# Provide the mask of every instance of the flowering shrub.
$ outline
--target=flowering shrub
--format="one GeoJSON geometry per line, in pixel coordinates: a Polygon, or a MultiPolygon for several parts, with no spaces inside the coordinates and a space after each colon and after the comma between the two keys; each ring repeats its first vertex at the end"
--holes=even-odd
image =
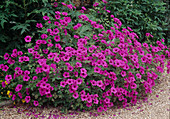
{"type": "MultiPolygon", "coordinates": [[[[13,88],[16,90],[12,92],[12,100],[18,99],[34,105],[35,106],[40,106],[46,103],[58,106],[62,105],[63,110],[72,109],[84,109],[86,110],[95,108],[100,112],[104,110],[105,111],[114,105],[116,101],[122,102],[122,103],[125,108],[129,101],[135,105],[138,97],[142,95],[142,93],[152,93],[151,87],[155,86],[155,82],[158,80],[159,74],[163,73],[165,65],[165,56],[170,57],[170,52],[166,46],[162,44],[165,40],[157,41],[158,46],[156,47],[146,43],[141,44],[138,40],[138,36],[134,33],[130,27],[124,28],[121,27],[121,21],[112,15],[110,17],[112,26],[107,29],[101,24],[97,17],[95,18],[91,15],[87,14],[83,14],[85,7],[79,13],[72,4],[58,3],[54,3],[56,8],[55,15],[45,16],[43,18],[46,22],[46,24],[37,23],[36,27],[40,29],[40,39],[34,39],[34,36],[27,35],[24,39],[26,43],[27,53],[14,49],[11,54],[7,53],[3,56],[6,63],[0,64],[0,68],[5,74],[2,84],[2,88],[13,88]],[[9,84],[5,85],[5,80],[9,84]],[[36,40],[35,44],[32,40],[36,40]]],[[[167,68],[167,73],[170,73],[170,61],[168,61],[167,68]]],[[[94,7],[98,5],[100,3],[94,3],[94,7]]],[[[106,10],[105,14],[110,12],[106,10]]]]}

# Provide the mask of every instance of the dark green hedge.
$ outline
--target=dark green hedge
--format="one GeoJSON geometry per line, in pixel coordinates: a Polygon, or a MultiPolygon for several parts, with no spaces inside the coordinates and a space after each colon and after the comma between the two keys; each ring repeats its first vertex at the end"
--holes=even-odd
{"type": "Polygon", "coordinates": [[[51,1],[53,0],[4,0],[0,2],[0,55],[2,55],[6,52],[11,52],[12,49],[16,48],[20,50],[24,50],[24,37],[27,35],[32,35],[37,33],[36,24],[37,23],[43,22],[42,16],[45,14],[54,13],[54,11],[51,5],[51,1]]]}
{"type": "Polygon", "coordinates": [[[153,45],[158,39],[165,39],[166,43],[167,46],[169,42],[170,44],[170,38],[168,37],[169,25],[169,6],[168,1],[156,0],[107,0],[108,2],[106,9],[110,10],[112,12],[109,14],[113,14],[114,15],[121,20],[123,25],[131,27],[134,31],[140,37],[139,41],[143,43],[146,39],[145,35],[146,33],[150,33],[154,36],[151,40],[153,41],[153,45]]]}

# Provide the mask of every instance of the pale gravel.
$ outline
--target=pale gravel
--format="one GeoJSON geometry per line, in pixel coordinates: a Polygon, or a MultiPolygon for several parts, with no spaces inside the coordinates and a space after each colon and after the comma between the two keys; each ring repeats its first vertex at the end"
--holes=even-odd
{"type": "MultiPolygon", "coordinates": [[[[45,118],[43,119],[55,119],[51,116],[50,118],[50,114],[54,114],[59,116],[58,119],[84,119],[169,119],[170,117],[170,91],[169,85],[170,83],[170,75],[168,74],[162,74],[162,76],[160,79],[160,83],[159,85],[154,87],[153,89],[153,93],[148,96],[148,101],[143,102],[142,99],[137,105],[128,107],[127,109],[122,108],[118,109],[114,109],[114,108],[109,109],[105,112],[99,113],[95,110],[89,112],[90,111],[83,112],[77,112],[65,115],[60,113],[59,112],[57,108],[48,108],[50,109],[45,108],[43,109],[35,107],[33,108],[32,106],[30,109],[26,109],[29,107],[22,105],[18,106],[20,107],[12,108],[14,107],[10,108],[9,106],[3,107],[4,108],[4,112],[3,110],[0,110],[0,119],[36,119],[36,118],[32,113],[31,111],[35,111],[37,113],[35,114],[41,113],[40,116],[43,116],[44,114],[45,118]],[[100,115],[96,117],[95,116],[91,116],[90,112],[93,114],[95,113],[100,115]],[[25,112],[20,113],[16,112],[19,110],[17,109],[20,109],[24,111],[25,112]],[[137,107],[141,106],[140,107],[140,108],[137,107]],[[158,98],[157,96],[158,94],[158,98]],[[30,117],[29,115],[30,113],[30,117]]],[[[43,118],[41,117],[37,118],[39,119],[43,118]]]]}

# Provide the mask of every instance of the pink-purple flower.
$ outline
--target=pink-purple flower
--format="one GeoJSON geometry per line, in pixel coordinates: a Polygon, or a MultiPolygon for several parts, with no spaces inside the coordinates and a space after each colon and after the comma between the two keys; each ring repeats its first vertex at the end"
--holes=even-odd
{"type": "Polygon", "coordinates": [[[15,89],[16,92],[19,92],[22,88],[23,85],[19,84],[18,84],[15,89]]]}
{"type": "Polygon", "coordinates": [[[23,39],[25,39],[25,42],[31,42],[31,38],[32,40],[31,36],[27,36],[23,39]]]}

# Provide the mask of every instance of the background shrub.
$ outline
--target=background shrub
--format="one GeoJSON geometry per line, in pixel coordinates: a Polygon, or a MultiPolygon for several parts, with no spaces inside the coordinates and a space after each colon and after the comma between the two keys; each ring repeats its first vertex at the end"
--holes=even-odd
{"type": "MultiPolygon", "coordinates": [[[[169,26],[169,6],[168,1],[163,2],[162,0],[136,0],[138,1],[132,0],[106,0],[109,2],[105,5],[106,4],[102,4],[103,8],[105,6],[104,10],[105,9],[110,10],[110,14],[112,14],[118,18],[122,21],[123,27],[128,26],[133,29],[135,33],[139,36],[140,39],[139,42],[143,42],[146,41],[146,37],[145,34],[147,33],[151,33],[154,37],[150,39],[155,46],[157,39],[162,39],[162,38],[166,39],[165,42],[167,46],[170,42],[169,36],[168,32],[170,27],[169,26]]],[[[107,23],[107,20],[109,16],[105,16],[105,14],[101,15],[99,15],[102,23],[107,23]],[[105,18],[107,19],[102,19],[105,18]]],[[[103,10],[104,9],[98,9],[102,14],[103,10]]],[[[108,26],[110,25],[109,23],[108,26]]]]}
{"type": "Polygon", "coordinates": [[[24,49],[24,39],[25,35],[29,33],[30,34],[35,36],[35,38],[38,34],[36,33],[38,32],[35,26],[36,24],[40,22],[43,23],[42,18],[43,15],[48,14],[54,14],[54,11],[51,9],[53,9],[51,5],[51,0],[1,0],[0,5],[0,19],[1,23],[0,24],[0,55],[4,55],[5,52],[9,52],[13,49],[16,48],[23,51],[24,49]]]}

